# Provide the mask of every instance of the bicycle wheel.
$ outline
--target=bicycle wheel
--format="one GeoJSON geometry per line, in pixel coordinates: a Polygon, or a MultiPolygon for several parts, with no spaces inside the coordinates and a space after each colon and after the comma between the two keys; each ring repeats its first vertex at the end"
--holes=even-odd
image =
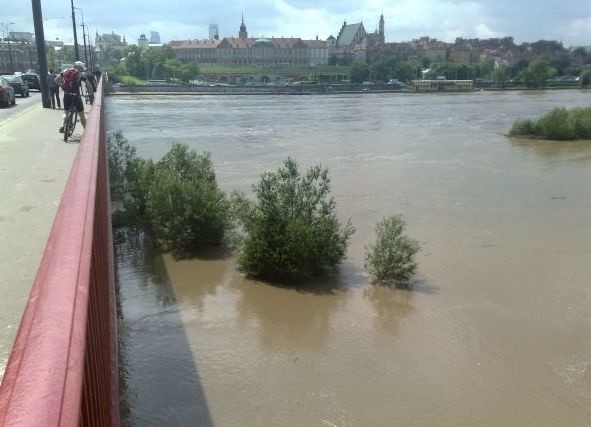
{"type": "Polygon", "coordinates": [[[68,138],[72,135],[74,130],[77,118],[77,113],[74,109],[70,109],[67,114],[67,116],[64,125],[64,141],[67,142],[68,138]]]}
{"type": "Polygon", "coordinates": [[[68,111],[67,113],[66,120],[64,120],[63,127],[63,136],[64,142],[67,142],[70,132],[69,131],[70,125],[70,121],[71,111],[68,111]]]}
{"type": "Polygon", "coordinates": [[[75,111],[73,111],[70,118],[71,122],[69,132],[70,133],[69,135],[70,137],[73,133],[76,125],[77,119],[77,112],[75,111]]]}

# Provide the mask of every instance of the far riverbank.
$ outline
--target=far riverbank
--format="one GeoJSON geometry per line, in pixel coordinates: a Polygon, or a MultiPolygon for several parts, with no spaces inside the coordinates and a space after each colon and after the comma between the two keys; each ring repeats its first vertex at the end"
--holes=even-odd
{"type": "Polygon", "coordinates": [[[211,94],[218,95],[222,94],[235,95],[293,95],[326,94],[371,93],[406,92],[408,91],[396,85],[386,84],[353,84],[323,85],[319,84],[311,85],[213,85],[146,85],[131,86],[114,84],[109,89],[108,93],[112,95],[127,94],[147,94],[156,95],[160,94],[164,95],[173,93],[176,94],[211,94]]]}
{"type": "Polygon", "coordinates": [[[132,86],[119,84],[111,85],[108,89],[108,95],[127,95],[131,94],[144,95],[167,95],[171,94],[182,95],[285,95],[352,94],[385,93],[459,93],[486,91],[529,91],[552,90],[582,90],[577,87],[552,87],[540,88],[512,87],[500,88],[496,87],[478,88],[467,90],[419,91],[415,91],[395,85],[385,84],[341,84],[323,85],[319,84],[311,85],[213,85],[209,86],[203,85],[185,85],[153,84],[132,86]]]}

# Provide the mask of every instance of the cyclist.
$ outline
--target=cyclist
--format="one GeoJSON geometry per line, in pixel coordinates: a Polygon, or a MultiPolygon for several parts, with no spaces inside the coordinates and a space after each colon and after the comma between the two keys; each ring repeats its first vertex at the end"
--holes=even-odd
{"type": "Polygon", "coordinates": [[[86,119],[84,113],[84,104],[82,101],[80,90],[81,82],[84,82],[88,93],[93,93],[93,89],[84,72],[86,69],[84,63],[80,61],[76,61],[73,67],[65,70],[56,77],[55,83],[63,89],[64,93],[63,101],[65,114],[64,115],[64,122],[59,130],[60,134],[64,132],[64,126],[68,111],[73,103],[79,115],[83,128],[86,124],[86,119]]]}
{"type": "Polygon", "coordinates": [[[94,93],[96,93],[97,87],[97,82],[95,77],[93,73],[89,71],[86,71],[86,76],[93,89],[93,91],[92,92],[88,92],[89,102],[92,106],[94,99],[94,93]]]}

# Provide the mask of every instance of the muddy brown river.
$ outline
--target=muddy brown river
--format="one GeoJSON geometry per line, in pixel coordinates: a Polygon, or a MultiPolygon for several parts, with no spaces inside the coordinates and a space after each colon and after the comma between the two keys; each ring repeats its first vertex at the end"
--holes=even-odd
{"type": "Polygon", "coordinates": [[[482,92],[447,95],[375,94],[331,96],[264,96],[110,97],[107,103],[109,131],[121,130],[143,156],[159,159],[177,140],[197,150],[210,152],[221,188],[249,192],[263,171],[277,169],[288,155],[305,167],[320,163],[328,167],[339,216],[351,219],[356,229],[345,261],[337,272],[318,283],[315,291],[294,290],[246,280],[236,271],[234,259],[178,261],[154,251],[142,238],[118,240],[116,255],[120,293],[125,425],[287,426],[591,426],[591,142],[558,142],[511,140],[505,136],[515,118],[536,117],[555,107],[590,106],[591,93],[573,90],[533,92],[482,92]],[[364,247],[372,242],[375,222],[389,214],[404,214],[410,236],[422,242],[417,274],[407,290],[373,285],[364,268],[364,247]]]}

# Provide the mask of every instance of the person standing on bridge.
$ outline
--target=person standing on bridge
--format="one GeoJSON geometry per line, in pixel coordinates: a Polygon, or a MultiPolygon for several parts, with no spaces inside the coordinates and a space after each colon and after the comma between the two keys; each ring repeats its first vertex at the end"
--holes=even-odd
{"type": "Polygon", "coordinates": [[[57,76],[53,69],[50,69],[47,78],[49,92],[52,108],[56,108],[61,109],[61,103],[59,93],[59,87],[56,83],[55,80],[57,76]]]}
{"type": "MultiPolygon", "coordinates": [[[[65,70],[56,77],[55,83],[63,89],[64,93],[64,109],[67,113],[73,103],[79,115],[83,128],[86,124],[86,119],[84,113],[84,104],[82,101],[80,89],[81,87],[81,83],[84,82],[88,93],[93,93],[93,89],[84,72],[86,69],[84,63],[80,61],[76,61],[73,67],[65,70]]],[[[64,132],[64,125],[59,130],[60,134],[64,132]]],[[[64,123],[67,116],[67,114],[64,114],[64,123]]]]}
{"type": "Polygon", "coordinates": [[[88,81],[91,85],[93,89],[93,91],[92,92],[88,92],[90,105],[91,104],[92,106],[94,99],[94,93],[96,93],[97,87],[97,82],[95,76],[92,72],[88,71],[87,70],[86,75],[88,81]]]}

